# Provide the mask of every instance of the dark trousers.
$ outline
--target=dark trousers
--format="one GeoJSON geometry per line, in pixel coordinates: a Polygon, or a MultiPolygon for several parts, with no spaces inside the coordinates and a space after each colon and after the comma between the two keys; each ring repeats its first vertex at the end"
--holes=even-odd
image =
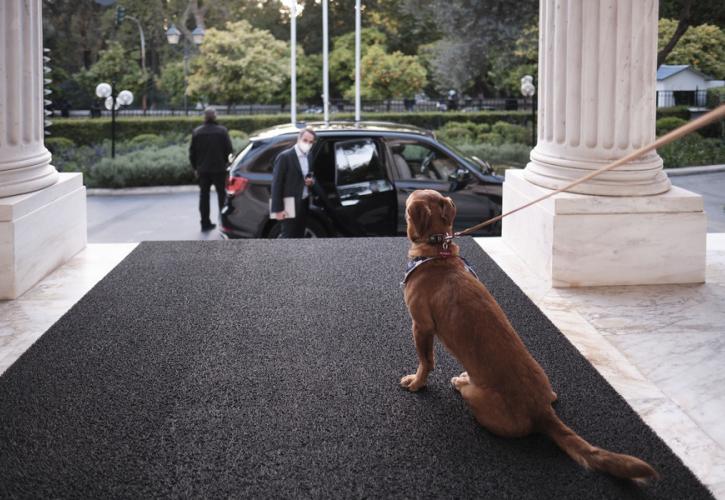
{"type": "Polygon", "coordinates": [[[210,215],[210,189],[213,184],[217,193],[219,208],[220,212],[223,207],[225,199],[225,190],[226,172],[217,172],[213,173],[199,173],[198,178],[200,188],[199,209],[201,217],[201,224],[211,224],[210,215]]]}
{"type": "Polygon", "coordinates": [[[309,197],[302,200],[297,200],[295,205],[296,217],[292,219],[285,219],[281,221],[281,238],[303,238],[304,234],[309,207],[309,197]]]}

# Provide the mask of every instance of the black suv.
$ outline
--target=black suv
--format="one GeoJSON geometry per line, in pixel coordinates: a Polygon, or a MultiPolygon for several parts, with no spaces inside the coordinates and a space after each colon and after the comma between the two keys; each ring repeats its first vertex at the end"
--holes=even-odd
{"type": "MultiPolygon", "coordinates": [[[[495,175],[487,163],[476,158],[468,158],[437,140],[431,132],[414,127],[390,123],[369,122],[306,123],[315,130],[318,138],[310,153],[310,167],[317,181],[312,192],[310,213],[306,230],[307,237],[342,236],[377,236],[406,234],[405,203],[408,194],[417,189],[433,189],[453,198],[457,208],[455,229],[460,230],[500,213],[503,177],[495,175]]],[[[274,159],[279,153],[295,144],[299,129],[291,124],[267,129],[252,137],[248,146],[238,154],[229,168],[226,190],[226,202],[221,213],[221,233],[227,237],[278,237],[280,225],[269,217],[269,203],[274,159]]],[[[500,233],[500,226],[493,225],[479,235],[495,235],[500,233]]]]}

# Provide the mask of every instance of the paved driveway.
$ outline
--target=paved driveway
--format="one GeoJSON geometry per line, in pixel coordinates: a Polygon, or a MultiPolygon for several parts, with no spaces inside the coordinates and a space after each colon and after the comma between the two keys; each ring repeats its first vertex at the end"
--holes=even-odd
{"type": "MultiPolygon", "coordinates": [[[[216,230],[209,233],[201,233],[199,224],[198,201],[198,191],[140,195],[116,195],[88,196],[88,237],[90,243],[135,242],[149,240],[186,240],[221,239],[220,234],[216,230]]],[[[705,207],[708,217],[708,232],[725,232],[725,172],[698,174],[671,177],[673,184],[704,195],[705,207]]],[[[216,204],[212,202],[212,220],[216,220],[217,215],[216,204]]],[[[212,200],[216,199],[212,191],[212,200]]]]}

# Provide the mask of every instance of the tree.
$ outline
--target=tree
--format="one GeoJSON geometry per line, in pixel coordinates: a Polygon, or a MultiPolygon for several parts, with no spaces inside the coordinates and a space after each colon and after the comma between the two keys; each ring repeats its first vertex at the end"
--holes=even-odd
{"type": "Polygon", "coordinates": [[[179,107],[183,105],[183,97],[185,89],[183,61],[172,61],[164,65],[161,71],[161,75],[157,80],[157,86],[166,96],[169,104],[174,107],[179,107]]]}
{"type": "MultiPolygon", "coordinates": [[[[329,65],[331,85],[331,94],[338,97],[344,95],[354,84],[354,72],[355,62],[354,58],[355,50],[355,33],[351,32],[333,39],[333,47],[330,53],[329,65]]],[[[386,38],[384,34],[378,30],[373,28],[366,28],[361,30],[361,61],[372,47],[381,47],[385,52],[386,42],[386,38]]]]}
{"type": "Polygon", "coordinates": [[[670,36],[659,48],[657,62],[658,67],[664,63],[670,53],[690,26],[706,23],[711,23],[721,26],[725,23],[725,4],[720,0],[661,0],[660,11],[660,16],[666,18],[674,18],[677,22],[675,29],[671,31],[670,36]]]}
{"type": "MultiPolygon", "coordinates": [[[[404,55],[400,50],[387,55],[381,45],[374,45],[368,49],[366,54],[361,61],[361,97],[374,100],[388,100],[394,98],[408,97],[413,96],[426,85],[426,70],[419,62],[417,56],[404,55]]],[[[354,96],[354,86],[345,93],[349,98],[354,96]]]]}
{"type": "Polygon", "coordinates": [[[404,0],[406,12],[415,17],[418,23],[425,24],[435,23],[442,36],[426,48],[426,58],[433,77],[439,90],[447,90],[451,88],[474,94],[494,94],[497,90],[489,78],[489,74],[496,59],[507,53],[524,28],[536,20],[538,13],[538,0],[522,0],[514,7],[508,0],[481,0],[474,2],[467,0],[430,0],[426,2],[420,2],[416,0],[404,0]]]}
{"type": "MultiPolygon", "coordinates": [[[[690,27],[680,38],[676,46],[670,51],[665,62],[669,64],[687,64],[707,75],[719,79],[725,78],[725,31],[715,25],[703,24],[698,26],[690,27]]],[[[663,48],[672,38],[674,33],[677,29],[678,21],[671,19],[659,19],[659,39],[658,48],[663,48]]]]}
{"type": "Polygon", "coordinates": [[[515,43],[513,52],[502,53],[492,59],[492,68],[487,75],[498,91],[510,96],[520,94],[521,78],[525,75],[532,75],[537,82],[538,64],[538,48],[539,30],[538,23],[533,23],[522,30],[521,34],[515,43]]]}
{"type": "Polygon", "coordinates": [[[98,61],[88,70],[82,70],[74,76],[87,95],[95,97],[95,87],[102,82],[112,84],[116,93],[122,90],[130,90],[137,98],[144,90],[146,78],[138,64],[138,54],[134,51],[126,52],[118,42],[111,42],[105,50],[100,51],[98,61]]]}
{"type": "Polygon", "coordinates": [[[227,22],[224,29],[209,28],[200,49],[200,56],[195,59],[188,82],[188,93],[203,96],[210,101],[224,102],[229,105],[244,102],[269,102],[279,90],[289,73],[289,57],[287,44],[276,39],[267,31],[254,29],[247,21],[227,22]]]}

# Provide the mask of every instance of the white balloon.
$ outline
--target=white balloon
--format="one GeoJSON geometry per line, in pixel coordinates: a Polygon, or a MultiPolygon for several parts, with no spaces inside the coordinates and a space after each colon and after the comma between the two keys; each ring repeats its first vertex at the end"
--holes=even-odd
{"type": "Polygon", "coordinates": [[[111,86],[107,83],[101,83],[97,85],[96,90],[96,95],[100,98],[106,98],[112,95],[112,90],[111,86]]]}
{"type": "Polygon", "coordinates": [[[133,93],[127,90],[122,90],[117,97],[117,101],[122,105],[130,105],[133,101],[133,93]]]}

